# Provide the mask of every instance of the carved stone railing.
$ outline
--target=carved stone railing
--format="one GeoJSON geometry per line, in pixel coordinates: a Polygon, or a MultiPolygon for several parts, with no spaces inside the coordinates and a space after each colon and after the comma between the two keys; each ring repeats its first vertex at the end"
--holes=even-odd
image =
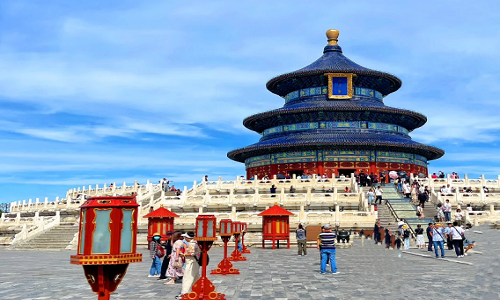
{"type": "Polygon", "coordinates": [[[24,218],[26,219],[24,224],[22,224],[22,230],[18,233],[15,236],[10,245],[15,245],[25,241],[27,241],[55,227],[56,226],[60,225],[61,220],[59,211],[57,211],[55,216],[45,217],[40,217],[36,216],[32,218],[24,218]]]}
{"type": "Polygon", "coordinates": [[[423,178],[411,177],[411,182],[415,181],[422,185],[425,185],[432,189],[439,190],[442,186],[446,186],[449,184],[451,188],[453,188],[461,190],[465,187],[470,187],[476,189],[482,189],[482,187],[486,187],[496,189],[500,189],[500,175],[495,179],[488,179],[484,178],[484,175],[477,179],[469,179],[467,173],[464,178],[456,179],[452,179],[450,175],[445,178],[433,178],[429,177],[427,178],[423,178]]]}
{"type": "Polygon", "coordinates": [[[41,202],[39,197],[33,201],[32,199],[19,201],[11,203],[10,208],[10,212],[32,212],[49,210],[47,211],[70,210],[77,210],[87,197],[122,195],[131,195],[132,193],[136,193],[138,202],[141,203],[149,202],[150,198],[155,196],[162,190],[160,184],[152,184],[148,182],[146,185],[140,185],[128,186],[124,183],[123,187],[114,185],[111,187],[104,185],[99,189],[99,185],[92,189],[79,188],[68,191],[66,198],[56,197],[54,201],[49,201],[48,196],[41,202]]]}

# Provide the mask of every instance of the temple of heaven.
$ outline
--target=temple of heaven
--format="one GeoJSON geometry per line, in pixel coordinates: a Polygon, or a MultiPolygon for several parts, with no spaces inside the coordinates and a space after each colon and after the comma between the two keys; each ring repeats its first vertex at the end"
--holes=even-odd
{"type": "Polygon", "coordinates": [[[383,101],[386,96],[398,90],[402,84],[401,80],[393,75],[360,66],[343,55],[342,49],[337,43],[339,34],[338,30],[328,30],[326,34],[328,41],[321,57],[311,64],[301,69],[272,78],[266,85],[267,89],[285,100],[283,107],[247,117],[243,122],[244,126],[262,135],[258,143],[228,152],[228,158],[245,164],[247,177],[281,175],[325,174],[329,177],[334,175],[350,174],[356,171],[371,174],[394,170],[427,175],[427,162],[444,156],[444,150],[413,141],[408,133],[425,124],[427,119],[420,113],[386,106],[383,101]]]}

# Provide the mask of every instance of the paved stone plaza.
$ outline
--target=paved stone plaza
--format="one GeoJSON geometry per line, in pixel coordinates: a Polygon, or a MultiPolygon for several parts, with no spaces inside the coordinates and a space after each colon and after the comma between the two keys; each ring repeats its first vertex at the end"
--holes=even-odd
{"type": "MultiPolygon", "coordinates": [[[[240,269],[241,275],[231,276],[209,276],[215,284],[218,292],[225,293],[227,299],[408,299],[500,299],[500,252],[499,231],[483,226],[474,228],[474,232],[481,230],[482,234],[468,231],[467,236],[478,243],[476,250],[483,254],[474,253],[461,259],[455,259],[453,251],[446,251],[447,259],[435,259],[432,253],[425,250],[411,249],[399,259],[397,250],[386,250],[381,246],[376,246],[368,239],[363,247],[360,239],[355,240],[353,249],[337,249],[337,263],[340,274],[319,274],[319,255],[316,249],[308,249],[308,256],[300,257],[296,255],[296,248],[275,250],[251,248],[252,253],[247,255],[248,261],[234,263],[240,269]],[[409,253],[414,253],[428,256],[413,255],[409,253]]],[[[69,265],[69,256],[75,252],[12,251],[0,249],[0,299],[96,299],[85,280],[81,266],[69,265]]],[[[172,299],[180,292],[181,284],[167,286],[153,278],[147,278],[151,261],[147,258],[141,263],[131,264],[127,274],[118,289],[110,298],[115,299],[172,299]]],[[[209,270],[215,267],[222,257],[222,248],[214,248],[210,251],[211,259],[209,270]]]]}

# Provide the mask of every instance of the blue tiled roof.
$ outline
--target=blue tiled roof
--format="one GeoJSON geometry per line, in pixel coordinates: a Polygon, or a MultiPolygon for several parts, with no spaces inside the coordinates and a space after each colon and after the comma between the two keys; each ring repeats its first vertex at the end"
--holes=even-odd
{"type": "Polygon", "coordinates": [[[352,100],[346,101],[341,100],[337,101],[322,100],[314,101],[309,100],[303,102],[297,103],[273,110],[253,115],[246,118],[243,122],[244,126],[259,133],[266,129],[279,125],[304,122],[330,120],[345,121],[368,121],[388,123],[399,125],[404,127],[411,131],[425,124],[427,118],[422,114],[408,110],[389,107],[375,101],[356,101],[352,100]]]}
{"type": "Polygon", "coordinates": [[[357,64],[342,54],[341,46],[326,46],[321,57],[311,64],[299,70],[278,76],[268,81],[267,86],[268,90],[278,95],[283,96],[292,91],[303,88],[325,85],[327,80],[323,73],[353,73],[357,74],[353,81],[354,85],[360,87],[371,88],[380,92],[385,96],[397,90],[401,87],[402,83],[400,79],[393,75],[363,67],[357,64]]]}
{"type": "Polygon", "coordinates": [[[398,134],[383,133],[367,130],[340,130],[337,132],[332,132],[328,133],[311,131],[305,132],[292,133],[256,143],[249,146],[237,149],[228,153],[228,158],[241,162],[250,157],[267,154],[290,151],[322,149],[326,150],[335,149],[341,149],[345,150],[354,149],[397,151],[422,155],[429,160],[437,159],[444,155],[444,151],[438,148],[413,141],[410,137],[398,134]]]}

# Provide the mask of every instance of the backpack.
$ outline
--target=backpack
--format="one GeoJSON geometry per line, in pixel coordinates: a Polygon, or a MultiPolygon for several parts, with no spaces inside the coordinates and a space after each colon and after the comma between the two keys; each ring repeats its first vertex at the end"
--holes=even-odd
{"type": "Polygon", "coordinates": [[[405,238],[409,238],[410,237],[410,233],[408,229],[406,229],[405,231],[404,229],[403,236],[405,238]]]}
{"type": "Polygon", "coordinates": [[[156,250],[156,255],[160,258],[164,257],[166,253],[166,251],[164,247],[159,244],[157,244],[156,247],[157,247],[156,250]]]}

